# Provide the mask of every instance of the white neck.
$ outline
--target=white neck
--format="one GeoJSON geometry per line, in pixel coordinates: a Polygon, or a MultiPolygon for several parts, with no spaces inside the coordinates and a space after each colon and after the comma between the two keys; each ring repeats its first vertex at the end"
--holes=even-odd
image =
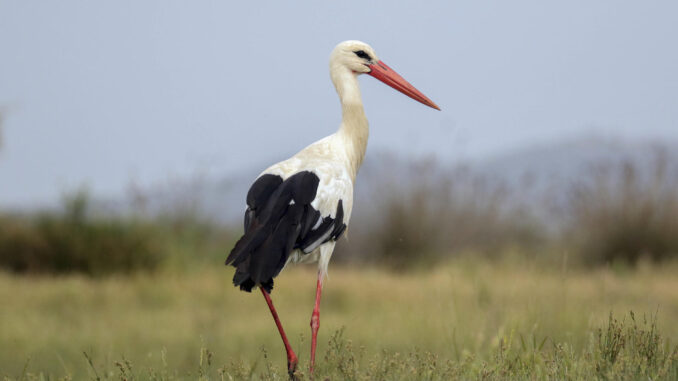
{"type": "Polygon", "coordinates": [[[364,112],[357,75],[341,64],[330,68],[330,75],[340,99],[342,106],[342,122],[336,135],[341,139],[344,147],[346,147],[346,153],[349,163],[349,169],[354,180],[365,156],[369,131],[368,122],[364,112]]]}

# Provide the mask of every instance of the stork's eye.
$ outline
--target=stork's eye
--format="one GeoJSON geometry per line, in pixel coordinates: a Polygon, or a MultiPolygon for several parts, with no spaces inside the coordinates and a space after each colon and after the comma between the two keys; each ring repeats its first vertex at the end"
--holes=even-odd
{"type": "Polygon", "coordinates": [[[359,51],[354,51],[354,55],[355,54],[359,57],[367,60],[371,60],[372,59],[369,54],[362,50],[357,50],[359,51]]]}

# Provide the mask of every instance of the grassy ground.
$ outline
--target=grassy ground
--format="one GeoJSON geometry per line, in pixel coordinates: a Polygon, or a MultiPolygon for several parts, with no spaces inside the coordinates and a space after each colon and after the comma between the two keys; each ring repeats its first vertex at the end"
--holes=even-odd
{"type": "MultiPolygon", "coordinates": [[[[678,265],[642,266],[636,270],[582,270],[518,260],[499,263],[459,259],[432,271],[398,274],[372,269],[331,268],[322,302],[319,347],[319,375],[333,379],[596,379],[678,379],[678,265]],[[618,321],[609,320],[611,312],[618,321]]],[[[24,277],[0,273],[0,376],[9,379],[241,379],[285,379],[285,353],[261,294],[239,292],[230,285],[231,269],[218,267],[94,280],[81,276],[49,277],[24,277]]],[[[311,268],[289,268],[278,278],[272,296],[303,367],[300,377],[305,377],[309,347],[309,321],[314,297],[315,271],[311,268]]]]}

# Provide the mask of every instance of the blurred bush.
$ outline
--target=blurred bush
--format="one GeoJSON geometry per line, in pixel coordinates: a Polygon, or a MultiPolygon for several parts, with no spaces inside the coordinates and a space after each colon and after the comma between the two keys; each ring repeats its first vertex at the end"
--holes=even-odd
{"type": "Polygon", "coordinates": [[[16,272],[47,273],[81,272],[95,276],[119,272],[129,272],[137,270],[151,270],[157,267],[161,259],[161,248],[158,243],[158,238],[152,226],[135,219],[110,217],[96,218],[89,215],[87,193],[81,192],[66,200],[63,213],[52,212],[30,217],[0,217],[0,267],[16,272]]]}
{"type": "Polygon", "coordinates": [[[543,260],[561,260],[563,252],[572,253],[579,264],[593,266],[611,263],[627,263],[633,265],[643,258],[655,261],[678,259],[678,164],[658,148],[646,156],[607,162],[593,161],[575,177],[558,184],[546,178],[546,184],[533,193],[529,177],[507,184],[462,166],[446,168],[433,161],[420,161],[409,164],[410,168],[398,168],[392,175],[382,174],[362,178],[370,192],[357,195],[356,207],[347,234],[349,243],[340,243],[333,260],[351,262],[372,262],[400,269],[429,265],[461,253],[494,257],[510,253],[518,253],[543,260]],[[563,199],[556,208],[552,199],[563,199]]]}
{"type": "Polygon", "coordinates": [[[397,270],[401,270],[422,265],[430,265],[462,252],[473,252],[477,254],[492,256],[512,248],[519,248],[528,252],[544,241],[544,233],[528,211],[517,203],[510,201],[512,193],[509,187],[474,174],[464,167],[444,168],[431,161],[422,161],[411,164],[409,169],[398,171],[399,175],[390,179],[386,177],[378,183],[370,186],[374,191],[369,200],[373,208],[356,208],[348,235],[351,245],[340,245],[338,258],[387,264],[397,270]],[[405,183],[401,182],[403,177],[409,180],[405,183]]]}
{"type": "Polygon", "coordinates": [[[639,163],[629,162],[613,165],[599,166],[592,171],[591,181],[582,181],[573,185],[569,207],[569,222],[565,237],[570,238],[577,248],[584,263],[591,264],[600,264],[618,262],[633,264],[644,258],[656,261],[678,258],[678,184],[675,169],[662,152],[658,151],[649,168],[639,163]]]}
{"type": "MultiPolygon", "coordinates": [[[[507,183],[464,166],[445,167],[432,160],[405,162],[382,157],[389,165],[376,165],[371,174],[369,165],[358,181],[361,185],[356,189],[355,206],[346,240],[340,240],[332,261],[348,263],[372,263],[400,270],[430,266],[455,255],[466,254],[496,258],[509,252],[545,261],[562,260],[562,252],[573,253],[581,264],[594,266],[614,262],[637,263],[642,257],[656,261],[678,258],[678,174],[676,163],[658,151],[655,160],[635,160],[608,165],[597,164],[592,171],[577,173],[578,178],[559,183],[546,178],[535,188],[529,176],[507,183]],[[556,208],[548,205],[551,198],[561,200],[556,208]]],[[[182,269],[206,264],[220,266],[242,230],[242,222],[224,226],[202,216],[198,192],[186,192],[162,209],[149,212],[145,204],[153,195],[138,193],[132,207],[122,211],[103,211],[91,206],[87,195],[81,192],[67,199],[63,211],[26,216],[0,216],[0,267],[16,272],[47,273],[80,272],[93,275],[154,269],[162,265],[182,269]]]]}

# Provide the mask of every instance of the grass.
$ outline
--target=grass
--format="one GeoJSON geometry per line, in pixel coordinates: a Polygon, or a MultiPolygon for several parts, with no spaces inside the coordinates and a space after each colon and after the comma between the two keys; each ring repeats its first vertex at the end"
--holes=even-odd
{"type": "MultiPolygon", "coordinates": [[[[573,269],[518,259],[496,262],[461,258],[430,271],[398,274],[376,269],[332,268],[322,301],[319,346],[319,379],[489,379],[678,379],[678,276],[678,264],[642,265],[635,269],[573,269]]],[[[128,380],[165,379],[285,379],[285,353],[261,295],[239,292],[230,285],[231,270],[217,265],[210,267],[94,279],[85,276],[35,277],[0,274],[0,376],[9,380],[84,379],[128,380]]],[[[288,269],[277,279],[273,297],[288,334],[302,362],[300,377],[308,380],[309,323],[314,294],[315,272],[309,266],[288,269]]]]}

